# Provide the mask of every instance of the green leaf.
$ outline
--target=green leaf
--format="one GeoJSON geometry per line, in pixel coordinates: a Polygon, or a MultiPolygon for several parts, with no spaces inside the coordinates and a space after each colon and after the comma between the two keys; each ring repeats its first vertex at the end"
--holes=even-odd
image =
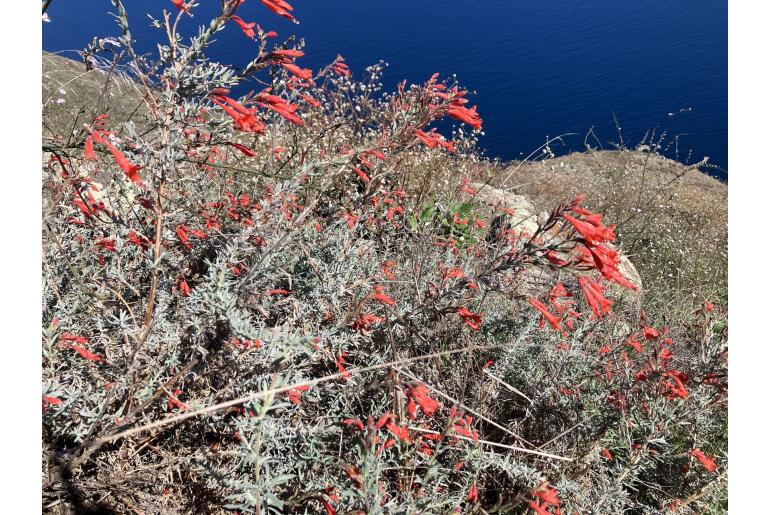
{"type": "Polygon", "coordinates": [[[429,206],[428,206],[424,209],[423,210],[420,215],[420,220],[424,222],[424,221],[428,221],[434,214],[436,210],[436,205],[434,204],[429,206]]]}

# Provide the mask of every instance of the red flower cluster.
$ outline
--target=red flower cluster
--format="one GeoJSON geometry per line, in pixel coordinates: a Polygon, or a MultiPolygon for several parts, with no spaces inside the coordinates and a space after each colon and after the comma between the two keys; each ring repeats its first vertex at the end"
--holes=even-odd
{"type": "Polygon", "coordinates": [[[257,26],[255,22],[246,23],[246,22],[238,16],[232,14],[231,18],[240,28],[246,37],[253,39],[255,35],[254,27],[257,26]]]}
{"type": "Polygon", "coordinates": [[[362,315],[354,321],[351,325],[354,329],[366,334],[372,331],[374,327],[385,320],[384,317],[379,317],[373,314],[369,313],[362,315]]]}
{"type": "Polygon", "coordinates": [[[694,448],[690,453],[694,457],[695,457],[707,471],[712,472],[716,471],[717,467],[715,463],[712,458],[706,455],[698,448],[694,448]]]}
{"type": "MultiPolygon", "coordinates": [[[[680,371],[669,367],[669,363],[674,357],[671,351],[668,347],[671,343],[671,339],[667,337],[660,343],[656,354],[657,362],[651,358],[647,366],[641,369],[635,376],[636,380],[641,381],[646,381],[655,374],[659,374],[659,383],[661,395],[665,395],[667,399],[686,399],[689,395],[685,385],[688,380],[687,375],[680,371]]],[[[653,328],[645,326],[642,332],[647,340],[655,340],[659,337],[660,333],[653,328]]],[[[635,333],[629,337],[629,344],[635,348],[642,349],[641,343],[634,340],[639,336],[635,333]]],[[[667,334],[667,328],[664,328],[664,335],[667,334]]]]}
{"type": "Polygon", "coordinates": [[[301,385],[296,387],[289,390],[287,394],[288,398],[290,402],[297,405],[301,405],[301,398],[302,394],[310,389],[310,385],[301,385]]]}
{"type": "MultiPolygon", "coordinates": [[[[270,53],[271,62],[281,66],[302,81],[309,81],[312,79],[313,73],[311,69],[303,69],[296,65],[294,61],[296,58],[304,56],[304,52],[299,50],[291,49],[280,49],[270,53]]],[[[312,84],[312,82],[306,83],[299,82],[289,87],[293,89],[299,85],[305,85],[312,84]]]]}
{"type": "Polygon", "coordinates": [[[296,23],[298,22],[292,15],[289,11],[293,11],[293,7],[287,2],[283,0],[260,0],[267,8],[277,15],[282,16],[296,23]]]}
{"type": "Polygon", "coordinates": [[[473,313],[463,306],[457,309],[456,313],[460,316],[464,323],[472,329],[472,330],[477,331],[481,328],[482,322],[482,315],[473,313]]]}
{"type": "Polygon", "coordinates": [[[345,59],[341,56],[337,56],[334,63],[329,68],[336,74],[340,76],[344,76],[348,77],[352,75],[347,64],[344,63],[345,59]]]}
{"type": "Polygon", "coordinates": [[[345,381],[349,380],[351,374],[349,373],[344,365],[346,364],[345,358],[347,357],[347,352],[342,351],[335,359],[335,364],[341,376],[345,381]]]}
{"type": "Polygon", "coordinates": [[[396,276],[392,269],[398,264],[394,260],[387,260],[381,265],[382,272],[385,277],[390,280],[395,280],[396,276]]]}
{"type": "Polygon", "coordinates": [[[386,305],[391,306],[395,305],[395,300],[394,300],[386,294],[384,292],[382,286],[376,285],[373,287],[374,293],[371,295],[371,299],[378,301],[386,305]]]}
{"type": "Polygon", "coordinates": [[[416,130],[415,135],[419,140],[429,148],[435,148],[440,146],[451,153],[456,153],[456,150],[454,146],[454,142],[447,140],[441,135],[437,133],[434,127],[430,131],[426,132],[422,130],[416,130]]]}
{"type": "Polygon", "coordinates": [[[553,515],[560,515],[561,513],[559,506],[561,502],[558,496],[558,490],[551,488],[546,483],[532,493],[536,498],[532,500],[529,505],[532,510],[539,515],[552,515],[552,512],[548,510],[554,507],[553,515]]]}
{"type": "Polygon", "coordinates": [[[217,95],[210,95],[212,102],[221,107],[234,121],[236,128],[246,132],[263,133],[266,126],[260,119],[256,117],[256,108],[247,108],[229,97],[217,95]]]}
{"type": "Polygon", "coordinates": [[[553,314],[549,311],[548,307],[538,300],[532,297],[531,296],[528,300],[529,303],[542,314],[543,318],[548,321],[549,325],[554,329],[558,331],[563,331],[561,324],[561,319],[557,316],[553,314]]]}
{"type": "Polygon", "coordinates": [[[603,294],[606,288],[586,276],[581,276],[578,281],[585,295],[587,301],[592,311],[597,318],[599,318],[611,312],[612,301],[604,297],[603,294]]]}
{"type": "Polygon", "coordinates": [[[99,362],[104,360],[102,357],[96,354],[92,353],[82,346],[88,343],[88,339],[83,336],[78,336],[68,333],[62,333],[59,338],[63,342],[68,342],[67,347],[73,350],[86,360],[99,362]]]}
{"type": "Polygon", "coordinates": [[[572,293],[568,292],[563,283],[559,282],[554,285],[549,294],[549,303],[555,310],[559,317],[563,317],[566,312],[565,325],[571,329],[574,329],[575,320],[582,317],[582,314],[572,309],[575,303],[572,293]]]}
{"type": "Polygon", "coordinates": [[[450,419],[452,422],[452,426],[450,430],[452,432],[473,440],[478,441],[478,430],[472,430],[473,417],[464,415],[463,411],[458,411],[454,406],[450,411],[450,419]]]}
{"type": "Polygon", "coordinates": [[[417,418],[417,406],[419,405],[420,408],[427,417],[432,417],[442,405],[439,402],[429,396],[429,391],[426,385],[421,383],[413,387],[410,387],[408,391],[409,395],[409,399],[407,407],[407,412],[409,416],[413,420],[417,418]]]}
{"type": "Polygon", "coordinates": [[[592,266],[601,273],[603,277],[630,289],[636,289],[635,285],[628,281],[618,269],[620,261],[618,251],[608,247],[606,243],[615,241],[614,226],[607,227],[602,224],[602,215],[594,213],[579,206],[585,196],[581,195],[572,201],[569,210],[574,213],[583,217],[583,219],[576,218],[564,212],[563,216],[583,238],[584,247],[580,248],[583,262],[592,266]]]}

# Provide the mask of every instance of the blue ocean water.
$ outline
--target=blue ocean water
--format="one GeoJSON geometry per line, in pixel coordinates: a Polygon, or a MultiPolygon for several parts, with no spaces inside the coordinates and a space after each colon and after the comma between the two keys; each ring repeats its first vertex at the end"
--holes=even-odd
{"type": "MultiPolygon", "coordinates": [[[[624,144],[635,147],[650,130],[665,136],[666,154],[687,163],[706,157],[721,169],[709,172],[727,178],[727,2],[723,0],[678,0],[672,3],[649,0],[385,0],[291,0],[299,26],[271,13],[258,0],[246,0],[238,15],[279,33],[280,38],[295,34],[306,39],[306,56],[299,61],[304,67],[318,68],[342,54],[356,76],[361,77],[365,66],[383,59],[389,63],[383,83],[390,88],[403,79],[419,83],[435,72],[457,75],[462,85],[478,93],[471,98],[483,116],[485,133],[480,143],[487,156],[510,160],[522,158],[536,150],[550,137],[577,132],[550,146],[556,154],[583,149],[586,136],[592,127],[591,146],[609,148],[620,140],[615,118],[620,125],[624,144]]],[[[94,38],[119,34],[110,0],[53,0],[47,13],[52,21],[43,26],[44,51],[80,50],[94,38]]],[[[145,12],[159,19],[163,8],[174,8],[169,0],[125,0],[138,50],[152,52],[161,34],[150,27],[145,12]]],[[[234,24],[222,33],[210,57],[241,66],[253,57],[254,47],[234,24]]],[[[186,19],[182,33],[190,35],[219,8],[219,0],[201,0],[194,19],[186,19]]]]}

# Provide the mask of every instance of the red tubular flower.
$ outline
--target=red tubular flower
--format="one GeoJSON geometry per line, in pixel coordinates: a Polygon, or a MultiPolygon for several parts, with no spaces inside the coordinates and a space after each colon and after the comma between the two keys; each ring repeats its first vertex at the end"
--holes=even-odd
{"type": "Polygon", "coordinates": [[[415,131],[415,136],[425,145],[430,148],[434,148],[439,145],[432,135],[421,130],[415,131]]]}
{"type": "Polygon", "coordinates": [[[180,279],[178,283],[178,288],[182,296],[189,296],[191,292],[190,288],[187,283],[185,279],[180,279]]]}
{"type": "Polygon", "coordinates": [[[675,384],[665,381],[661,381],[661,385],[669,391],[668,398],[670,399],[677,398],[684,399],[688,397],[688,393],[684,385],[681,374],[677,371],[666,371],[663,375],[671,378],[674,380],[675,384]]]}
{"type": "Polygon", "coordinates": [[[643,329],[643,334],[645,339],[652,340],[657,339],[659,336],[659,332],[655,329],[651,327],[645,326],[643,329]]]}
{"type": "MultiPolygon", "coordinates": [[[[380,429],[392,420],[393,420],[397,417],[393,414],[388,412],[385,412],[378,420],[378,421],[374,427],[377,429],[380,429]]],[[[369,422],[370,428],[371,426],[371,419],[369,422]]]]}
{"type": "Polygon", "coordinates": [[[407,443],[411,443],[412,441],[407,427],[402,427],[398,425],[393,422],[389,422],[386,426],[389,431],[397,438],[402,441],[407,443]]]}
{"type": "Polygon", "coordinates": [[[585,294],[588,303],[592,311],[597,318],[600,318],[609,313],[613,302],[603,296],[604,289],[602,286],[585,276],[581,276],[578,281],[585,294]]]}
{"type": "Polygon", "coordinates": [[[453,218],[452,223],[456,225],[468,225],[468,219],[466,218],[461,218],[459,214],[457,212],[453,213],[453,218]]]}
{"type": "Polygon", "coordinates": [[[712,472],[716,471],[717,466],[711,457],[707,456],[698,448],[695,448],[689,453],[696,458],[707,471],[712,472]]]}
{"type": "Polygon", "coordinates": [[[287,2],[283,0],[260,0],[269,10],[276,14],[284,17],[294,22],[298,21],[291,15],[289,11],[293,11],[293,7],[287,2]]]}
{"type": "Polygon", "coordinates": [[[305,94],[301,94],[300,97],[306,102],[312,106],[317,108],[321,106],[321,103],[317,100],[310,96],[305,94]]]}
{"type": "Polygon", "coordinates": [[[568,214],[563,214],[564,218],[573,226],[578,233],[590,243],[595,244],[600,244],[606,241],[615,241],[615,236],[613,227],[606,227],[600,224],[596,225],[587,221],[577,219],[568,214]]]}
{"type": "Polygon", "coordinates": [[[386,294],[381,286],[374,286],[374,294],[372,294],[371,298],[380,302],[387,305],[391,306],[395,305],[395,300],[394,300],[386,294]]]}
{"type": "Polygon", "coordinates": [[[370,179],[367,174],[360,169],[355,167],[353,169],[356,174],[362,181],[366,183],[370,182],[370,179]]]}
{"type": "Polygon", "coordinates": [[[301,405],[301,397],[304,392],[310,389],[310,385],[301,385],[296,387],[289,390],[287,394],[290,402],[297,405],[301,405]]]}
{"type": "Polygon", "coordinates": [[[42,398],[45,403],[55,405],[59,405],[63,402],[59,399],[55,397],[49,396],[45,396],[46,395],[42,396],[42,398]]]}
{"type": "Polygon", "coordinates": [[[342,214],[342,218],[346,220],[348,228],[351,230],[355,228],[358,224],[358,220],[359,220],[358,216],[355,215],[351,213],[346,212],[342,214]]]}
{"type": "Polygon", "coordinates": [[[334,63],[331,66],[331,70],[335,73],[340,76],[350,76],[351,74],[348,65],[344,63],[344,57],[338,56],[334,63]]]}
{"type": "Polygon", "coordinates": [[[637,340],[638,336],[638,333],[635,333],[628,337],[627,344],[629,345],[633,348],[639,353],[643,352],[643,347],[642,343],[637,340]]]}
{"type": "Polygon", "coordinates": [[[336,511],[330,503],[326,500],[320,497],[319,501],[323,506],[327,514],[328,515],[336,515],[336,511]]]}
{"type": "Polygon", "coordinates": [[[274,60],[293,59],[304,56],[304,52],[299,50],[293,49],[280,49],[274,51],[270,53],[270,57],[274,60]]]}
{"type": "Polygon", "coordinates": [[[181,389],[177,389],[172,393],[167,391],[168,397],[168,406],[169,410],[176,408],[180,410],[180,411],[184,411],[188,409],[187,405],[179,400],[176,396],[182,393],[181,389]]]}
{"type": "Polygon", "coordinates": [[[103,238],[95,241],[95,245],[107,251],[116,252],[115,242],[117,242],[113,239],[107,239],[103,238]]]}
{"type": "Polygon", "coordinates": [[[384,317],[379,317],[370,313],[362,315],[351,324],[353,328],[365,334],[369,333],[375,325],[377,325],[385,320],[384,317]]]}
{"type": "Polygon", "coordinates": [[[452,103],[446,113],[451,117],[457,120],[472,126],[475,130],[480,130],[482,125],[482,120],[476,111],[476,106],[470,109],[464,107],[461,105],[452,103]]]}
{"type": "Polygon", "coordinates": [[[455,278],[464,278],[466,275],[462,268],[456,267],[441,269],[441,276],[443,280],[455,278]]]}
{"type": "Polygon", "coordinates": [[[467,495],[467,500],[470,502],[475,502],[478,498],[478,492],[476,482],[474,481],[467,495]]]}
{"type": "Polygon", "coordinates": [[[293,63],[280,63],[281,66],[294,75],[301,79],[305,80],[309,80],[312,78],[313,74],[312,70],[307,68],[303,69],[293,63]]]}
{"type": "Polygon", "coordinates": [[[45,414],[47,409],[48,404],[49,405],[61,405],[62,403],[61,399],[55,397],[42,395],[42,413],[45,414]]]}
{"type": "Polygon", "coordinates": [[[555,489],[546,486],[534,494],[547,505],[554,506],[560,506],[560,500],[558,497],[558,491],[555,489]]]}
{"type": "Polygon", "coordinates": [[[253,151],[247,147],[238,143],[233,142],[229,142],[226,144],[238,150],[242,153],[249,157],[255,157],[257,154],[253,151]]]}
{"type": "Polygon", "coordinates": [[[546,259],[550,262],[556,266],[561,267],[568,266],[570,262],[560,258],[556,252],[552,250],[548,250],[545,254],[546,259]]]}
{"type": "Polygon", "coordinates": [[[251,39],[255,37],[255,33],[254,28],[256,24],[255,22],[248,23],[246,22],[238,16],[232,14],[231,19],[237,24],[238,24],[245,36],[251,39]]]}
{"type": "Polygon", "coordinates": [[[96,354],[92,353],[85,348],[70,343],[69,348],[78,353],[80,356],[87,360],[99,362],[100,361],[104,361],[102,357],[96,354]]]}
{"type": "Polygon", "coordinates": [[[129,159],[123,154],[107,140],[103,139],[102,141],[112,154],[116,162],[124,172],[128,178],[139,186],[142,186],[142,182],[137,172],[142,168],[142,166],[131,163],[129,159]]]}
{"type": "Polygon", "coordinates": [[[592,258],[596,269],[607,279],[617,283],[629,289],[636,290],[636,286],[625,278],[618,268],[620,261],[617,250],[610,249],[604,245],[594,245],[589,243],[586,247],[592,258]]]}
{"type": "Polygon", "coordinates": [[[429,148],[435,148],[440,146],[451,153],[457,153],[453,142],[445,140],[443,136],[437,133],[435,127],[427,133],[421,130],[415,131],[415,136],[424,144],[429,148]]]}
{"type": "Polygon", "coordinates": [[[133,230],[131,230],[128,235],[128,242],[141,248],[146,251],[149,247],[149,240],[145,237],[137,233],[133,230]]]}
{"type": "Polygon", "coordinates": [[[191,249],[192,245],[189,239],[187,232],[187,226],[181,225],[175,230],[176,234],[180,241],[187,249],[191,249]]]}
{"type": "Polygon", "coordinates": [[[460,191],[461,191],[470,195],[474,195],[478,192],[477,191],[469,186],[470,182],[471,181],[467,178],[463,178],[460,185],[460,191]]]}
{"type": "Polygon", "coordinates": [[[263,133],[265,128],[265,124],[255,116],[256,109],[250,109],[246,108],[234,100],[228,97],[216,95],[211,95],[212,102],[221,107],[233,120],[237,129],[247,132],[263,133]]]}
{"type": "Polygon", "coordinates": [[[286,100],[278,96],[264,93],[258,95],[255,99],[261,106],[274,111],[287,120],[297,125],[303,125],[301,118],[295,114],[298,106],[293,104],[289,104],[286,100]]]}
{"type": "Polygon", "coordinates": [[[407,412],[410,419],[415,420],[417,417],[417,406],[413,398],[409,398],[407,406],[407,412]]]}
{"type": "Polygon", "coordinates": [[[481,328],[482,322],[482,314],[475,314],[470,311],[465,307],[460,307],[456,312],[462,319],[465,324],[475,331],[477,331],[481,328]]]}
{"type": "Polygon", "coordinates": [[[88,341],[86,337],[82,336],[75,335],[70,333],[62,333],[59,338],[62,342],[70,342],[80,344],[86,344],[88,341]]]}
{"type": "MultiPolygon", "coordinates": [[[[426,416],[432,417],[440,407],[440,403],[436,400],[430,397],[428,393],[429,393],[427,386],[421,383],[409,390],[413,399],[417,402],[426,416]]],[[[416,418],[416,406],[409,409],[410,413],[415,413],[412,418],[416,418]]]]}
{"type": "Polygon", "coordinates": [[[383,263],[381,267],[383,274],[387,279],[391,280],[395,280],[396,276],[392,270],[397,264],[396,261],[388,260],[383,263]]]}
{"type": "Polygon", "coordinates": [[[344,359],[347,354],[345,351],[335,358],[335,364],[341,376],[345,381],[349,380],[351,374],[347,370],[344,365],[346,360],[344,359]]]}
{"type": "Polygon", "coordinates": [[[93,141],[91,136],[87,136],[85,142],[84,151],[84,155],[85,159],[94,161],[96,158],[93,147],[93,141]]]}
{"type": "Polygon", "coordinates": [[[190,14],[189,10],[189,6],[184,3],[184,0],[171,0],[172,4],[180,11],[183,11],[189,15],[190,14]]]}
{"type": "Polygon", "coordinates": [[[361,431],[364,431],[364,427],[363,422],[359,419],[355,419],[349,418],[342,421],[343,424],[350,426],[352,425],[361,431]]]}
{"type": "Polygon", "coordinates": [[[557,316],[553,315],[543,303],[536,299],[531,297],[527,300],[533,307],[539,311],[548,322],[552,328],[558,331],[561,331],[561,320],[557,316]]]}
{"type": "Polygon", "coordinates": [[[386,218],[388,221],[392,221],[395,216],[400,216],[404,214],[404,208],[401,206],[394,206],[390,208],[389,208],[386,213],[386,218]]]}

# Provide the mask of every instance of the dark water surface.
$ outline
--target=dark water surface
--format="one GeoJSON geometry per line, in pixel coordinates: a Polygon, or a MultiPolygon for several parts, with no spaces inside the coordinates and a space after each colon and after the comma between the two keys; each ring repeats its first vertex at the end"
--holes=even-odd
{"type": "MultiPolygon", "coordinates": [[[[471,100],[479,106],[485,133],[480,142],[487,155],[509,161],[526,156],[543,144],[548,136],[579,133],[551,146],[556,153],[585,149],[583,140],[591,127],[605,149],[620,141],[613,114],[617,117],[625,144],[635,147],[650,130],[665,134],[664,145],[670,144],[666,155],[677,157],[674,142],[678,140],[678,159],[693,162],[706,156],[723,170],[710,172],[727,177],[727,2],[723,0],[677,0],[673,2],[642,0],[291,0],[299,26],[271,13],[256,0],[246,0],[238,15],[279,33],[277,41],[294,33],[307,39],[306,56],[299,61],[302,66],[316,69],[343,54],[355,76],[362,77],[364,67],[381,59],[389,63],[383,83],[389,89],[404,78],[411,82],[422,82],[434,72],[458,75],[461,85],[478,92],[471,100]]],[[[95,36],[119,35],[108,0],[53,0],[48,12],[52,22],[43,26],[44,51],[80,50],[95,36]]],[[[162,8],[174,8],[169,0],[125,0],[138,50],[153,51],[160,32],[150,28],[144,12],[160,19],[162,8]]],[[[218,36],[220,41],[208,55],[225,63],[243,65],[253,57],[254,47],[234,24],[218,36]]],[[[192,34],[219,6],[219,0],[201,0],[194,19],[187,19],[183,34],[192,34]]],[[[591,136],[589,144],[599,146],[591,136]]]]}

